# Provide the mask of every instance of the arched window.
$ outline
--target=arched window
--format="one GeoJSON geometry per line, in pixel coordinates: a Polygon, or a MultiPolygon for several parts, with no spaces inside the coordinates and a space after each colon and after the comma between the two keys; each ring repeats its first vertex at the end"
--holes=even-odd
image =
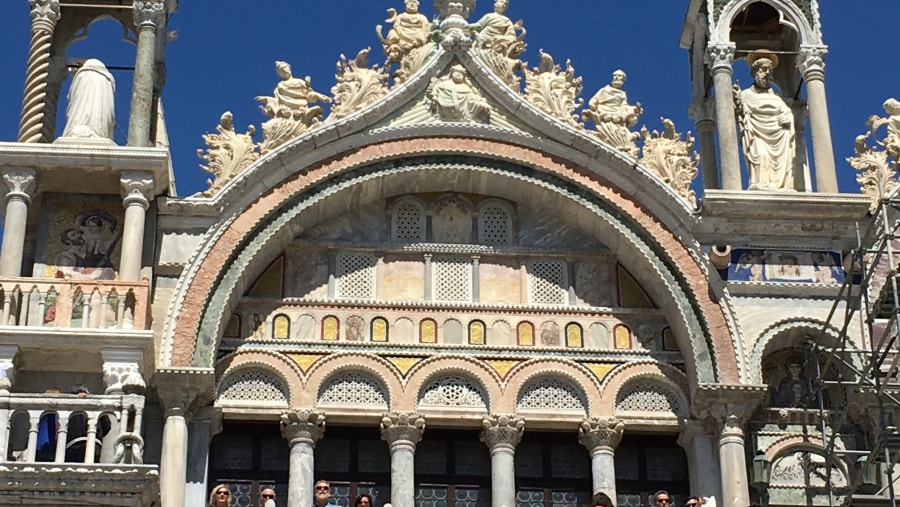
{"type": "Polygon", "coordinates": [[[481,204],[478,211],[477,231],[479,244],[494,245],[508,245],[513,243],[513,215],[511,207],[505,203],[495,199],[490,199],[481,204]]]}
{"type": "Polygon", "coordinates": [[[401,243],[414,243],[426,241],[426,215],[424,205],[416,199],[409,197],[398,200],[391,209],[391,241],[401,243]]]}

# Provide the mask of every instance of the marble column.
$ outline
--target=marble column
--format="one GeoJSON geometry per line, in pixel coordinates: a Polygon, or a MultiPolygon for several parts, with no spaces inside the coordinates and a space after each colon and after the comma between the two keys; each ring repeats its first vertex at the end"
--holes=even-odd
{"type": "Polygon", "coordinates": [[[624,422],[611,418],[591,418],[583,421],[579,430],[579,442],[587,448],[591,456],[591,460],[593,484],[593,493],[604,492],[615,502],[617,498],[615,472],[615,449],[621,440],[624,429],[624,422]]]}
{"type": "Polygon", "coordinates": [[[391,502],[394,507],[415,507],[415,498],[414,474],[415,468],[414,457],[416,444],[421,441],[425,428],[425,418],[417,413],[390,413],[384,415],[381,421],[381,436],[389,445],[391,460],[391,502]]]}
{"type": "Polygon", "coordinates": [[[18,351],[18,346],[12,345],[0,345],[0,462],[5,461],[8,454],[8,449],[11,411],[9,405],[9,400],[10,390],[15,378],[15,365],[14,361],[18,351]]]}
{"type": "Polygon", "coordinates": [[[149,147],[150,143],[151,118],[153,106],[153,95],[155,82],[156,52],[157,33],[160,28],[164,29],[166,12],[165,3],[161,0],[138,0],[133,3],[134,21],[137,31],[137,46],[128,132],[128,146],[149,147]]]}
{"type": "Polygon", "coordinates": [[[715,102],[716,124],[719,136],[719,147],[721,179],[722,188],[728,190],[741,190],[740,157],[738,146],[738,142],[732,83],[733,70],[732,65],[735,48],[733,43],[710,45],[707,49],[707,63],[712,73],[715,96],[715,102]]]}
{"type": "Polygon", "coordinates": [[[731,505],[738,506],[750,504],[744,433],[746,417],[739,408],[732,404],[718,403],[711,407],[710,414],[718,428],[719,432],[718,444],[722,498],[722,505],[731,505]]]}
{"type": "Polygon", "coordinates": [[[809,114],[816,182],[817,192],[838,192],[838,188],[831,135],[824,80],[824,57],[827,51],[826,46],[802,46],[797,61],[797,65],[806,83],[807,99],[809,114]]]}
{"type": "Polygon", "coordinates": [[[282,436],[289,442],[290,450],[288,496],[287,507],[306,507],[314,504],[314,451],[316,442],[324,435],[325,425],[325,415],[321,412],[310,410],[299,410],[282,413],[280,425],[282,436]]]}
{"type": "Polygon", "coordinates": [[[60,9],[59,0],[30,0],[31,18],[31,38],[25,78],[25,87],[23,103],[17,140],[21,142],[49,142],[53,138],[43,138],[44,116],[45,99],[47,95],[47,81],[51,60],[50,54],[55,27],[60,18],[60,9]]]}
{"type": "Polygon", "coordinates": [[[139,171],[124,171],[120,177],[121,189],[125,211],[119,272],[119,278],[123,281],[140,281],[146,214],[152,194],[154,182],[152,173],[139,171]]]}
{"type": "Polygon", "coordinates": [[[185,483],[185,505],[191,506],[198,505],[205,505],[208,500],[209,489],[208,478],[209,453],[211,440],[221,429],[221,412],[216,408],[209,406],[197,409],[188,426],[189,431],[188,444],[189,449],[185,483]]]}
{"type": "Polygon", "coordinates": [[[716,156],[715,135],[716,124],[713,104],[711,98],[702,98],[696,100],[690,107],[691,116],[695,121],[695,126],[699,141],[699,146],[701,158],[701,176],[704,189],[718,189],[720,185],[716,156]]]}
{"type": "Polygon", "coordinates": [[[710,429],[700,421],[693,420],[683,422],[678,442],[685,450],[687,458],[691,492],[705,496],[714,496],[718,499],[722,498],[719,458],[717,450],[717,437],[711,433],[710,429]]]}
{"type": "Polygon", "coordinates": [[[36,173],[33,169],[19,168],[5,168],[2,172],[3,183],[7,186],[6,201],[6,209],[2,242],[0,249],[0,277],[20,277],[23,258],[29,206],[36,182],[36,173]]]}
{"type": "Polygon", "coordinates": [[[525,419],[502,415],[495,415],[491,417],[485,417],[482,422],[483,428],[479,439],[489,447],[491,460],[492,507],[515,507],[516,503],[515,469],[514,462],[515,448],[521,440],[525,426],[525,419]]]}

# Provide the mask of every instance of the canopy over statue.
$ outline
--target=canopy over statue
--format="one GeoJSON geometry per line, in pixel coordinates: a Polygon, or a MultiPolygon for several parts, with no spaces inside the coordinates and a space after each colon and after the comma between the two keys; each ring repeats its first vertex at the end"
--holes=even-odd
{"type": "Polygon", "coordinates": [[[68,94],[68,105],[66,110],[67,122],[62,138],[79,139],[88,139],[113,140],[115,123],[115,80],[104,64],[98,59],[88,59],[76,73],[68,94]]]}

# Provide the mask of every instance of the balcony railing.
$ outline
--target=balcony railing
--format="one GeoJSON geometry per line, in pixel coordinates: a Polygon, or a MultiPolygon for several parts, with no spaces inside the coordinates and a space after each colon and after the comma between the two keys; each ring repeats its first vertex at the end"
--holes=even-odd
{"type": "Polygon", "coordinates": [[[112,329],[147,329],[150,291],[149,282],[91,281],[83,280],[16,278],[0,279],[0,300],[2,304],[0,311],[0,325],[38,327],[112,329]]]}
{"type": "Polygon", "coordinates": [[[84,397],[60,394],[12,394],[0,396],[0,460],[8,462],[96,463],[143,464],[143,440],[140,434],[144,404],[144,396],[135,394],[115,395],[92,395],[84,397]]]}

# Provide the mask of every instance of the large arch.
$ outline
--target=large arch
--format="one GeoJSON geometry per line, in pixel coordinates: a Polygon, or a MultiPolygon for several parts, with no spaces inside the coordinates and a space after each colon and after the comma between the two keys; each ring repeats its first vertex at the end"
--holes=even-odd
{"type": "Polygon", "coordinates": [[[783,0],[737,0],[726,6],[718,17],[714,32],[716,41],[729,41],[732,22],[745,8],[754,3],[761,2],[772,7],[784,15],[791,28],[797,31],[801,45],[821,45],[821,36],[813,28],[804,14],[795,2],[783,0]]]}
{"type": "MultiPolygon", "coordinates": [[[[279,159],[281,168],[266,180],[275,182],[267,192],[248,205],[238,216],[210,231],[179,284],[166,330],[161,357],[163,365],[206,367],[214,356],[227,315],[252,278],[302,229],[343,211],[341,201],[333,197],[345,191],[369,197],[383,195],[388,187],[396,195],[405,187],[422,189],[441,171],[452,171],[454,184],[478,189],[487,186],[499,196],[521,198],[521,192],[529,192],[549,201],[574,205],[579,223],[587,224],[585,231],[606,242],[658,303],[671,324],[686,359],[692,384],[721,381],[737,383],[741,377],[736,349],[727,314],[695,252],[644,206],[628,196],[638,194],[637,188],[627,191],[612,185],[596,172],[532,147],[491,139],[447,136],[439,137],[393,139],[351,149],[306,167],[293,168],[291,160],[279,159]]],[[[613,173],[634,169],[614,167],[613,173]]]]}

